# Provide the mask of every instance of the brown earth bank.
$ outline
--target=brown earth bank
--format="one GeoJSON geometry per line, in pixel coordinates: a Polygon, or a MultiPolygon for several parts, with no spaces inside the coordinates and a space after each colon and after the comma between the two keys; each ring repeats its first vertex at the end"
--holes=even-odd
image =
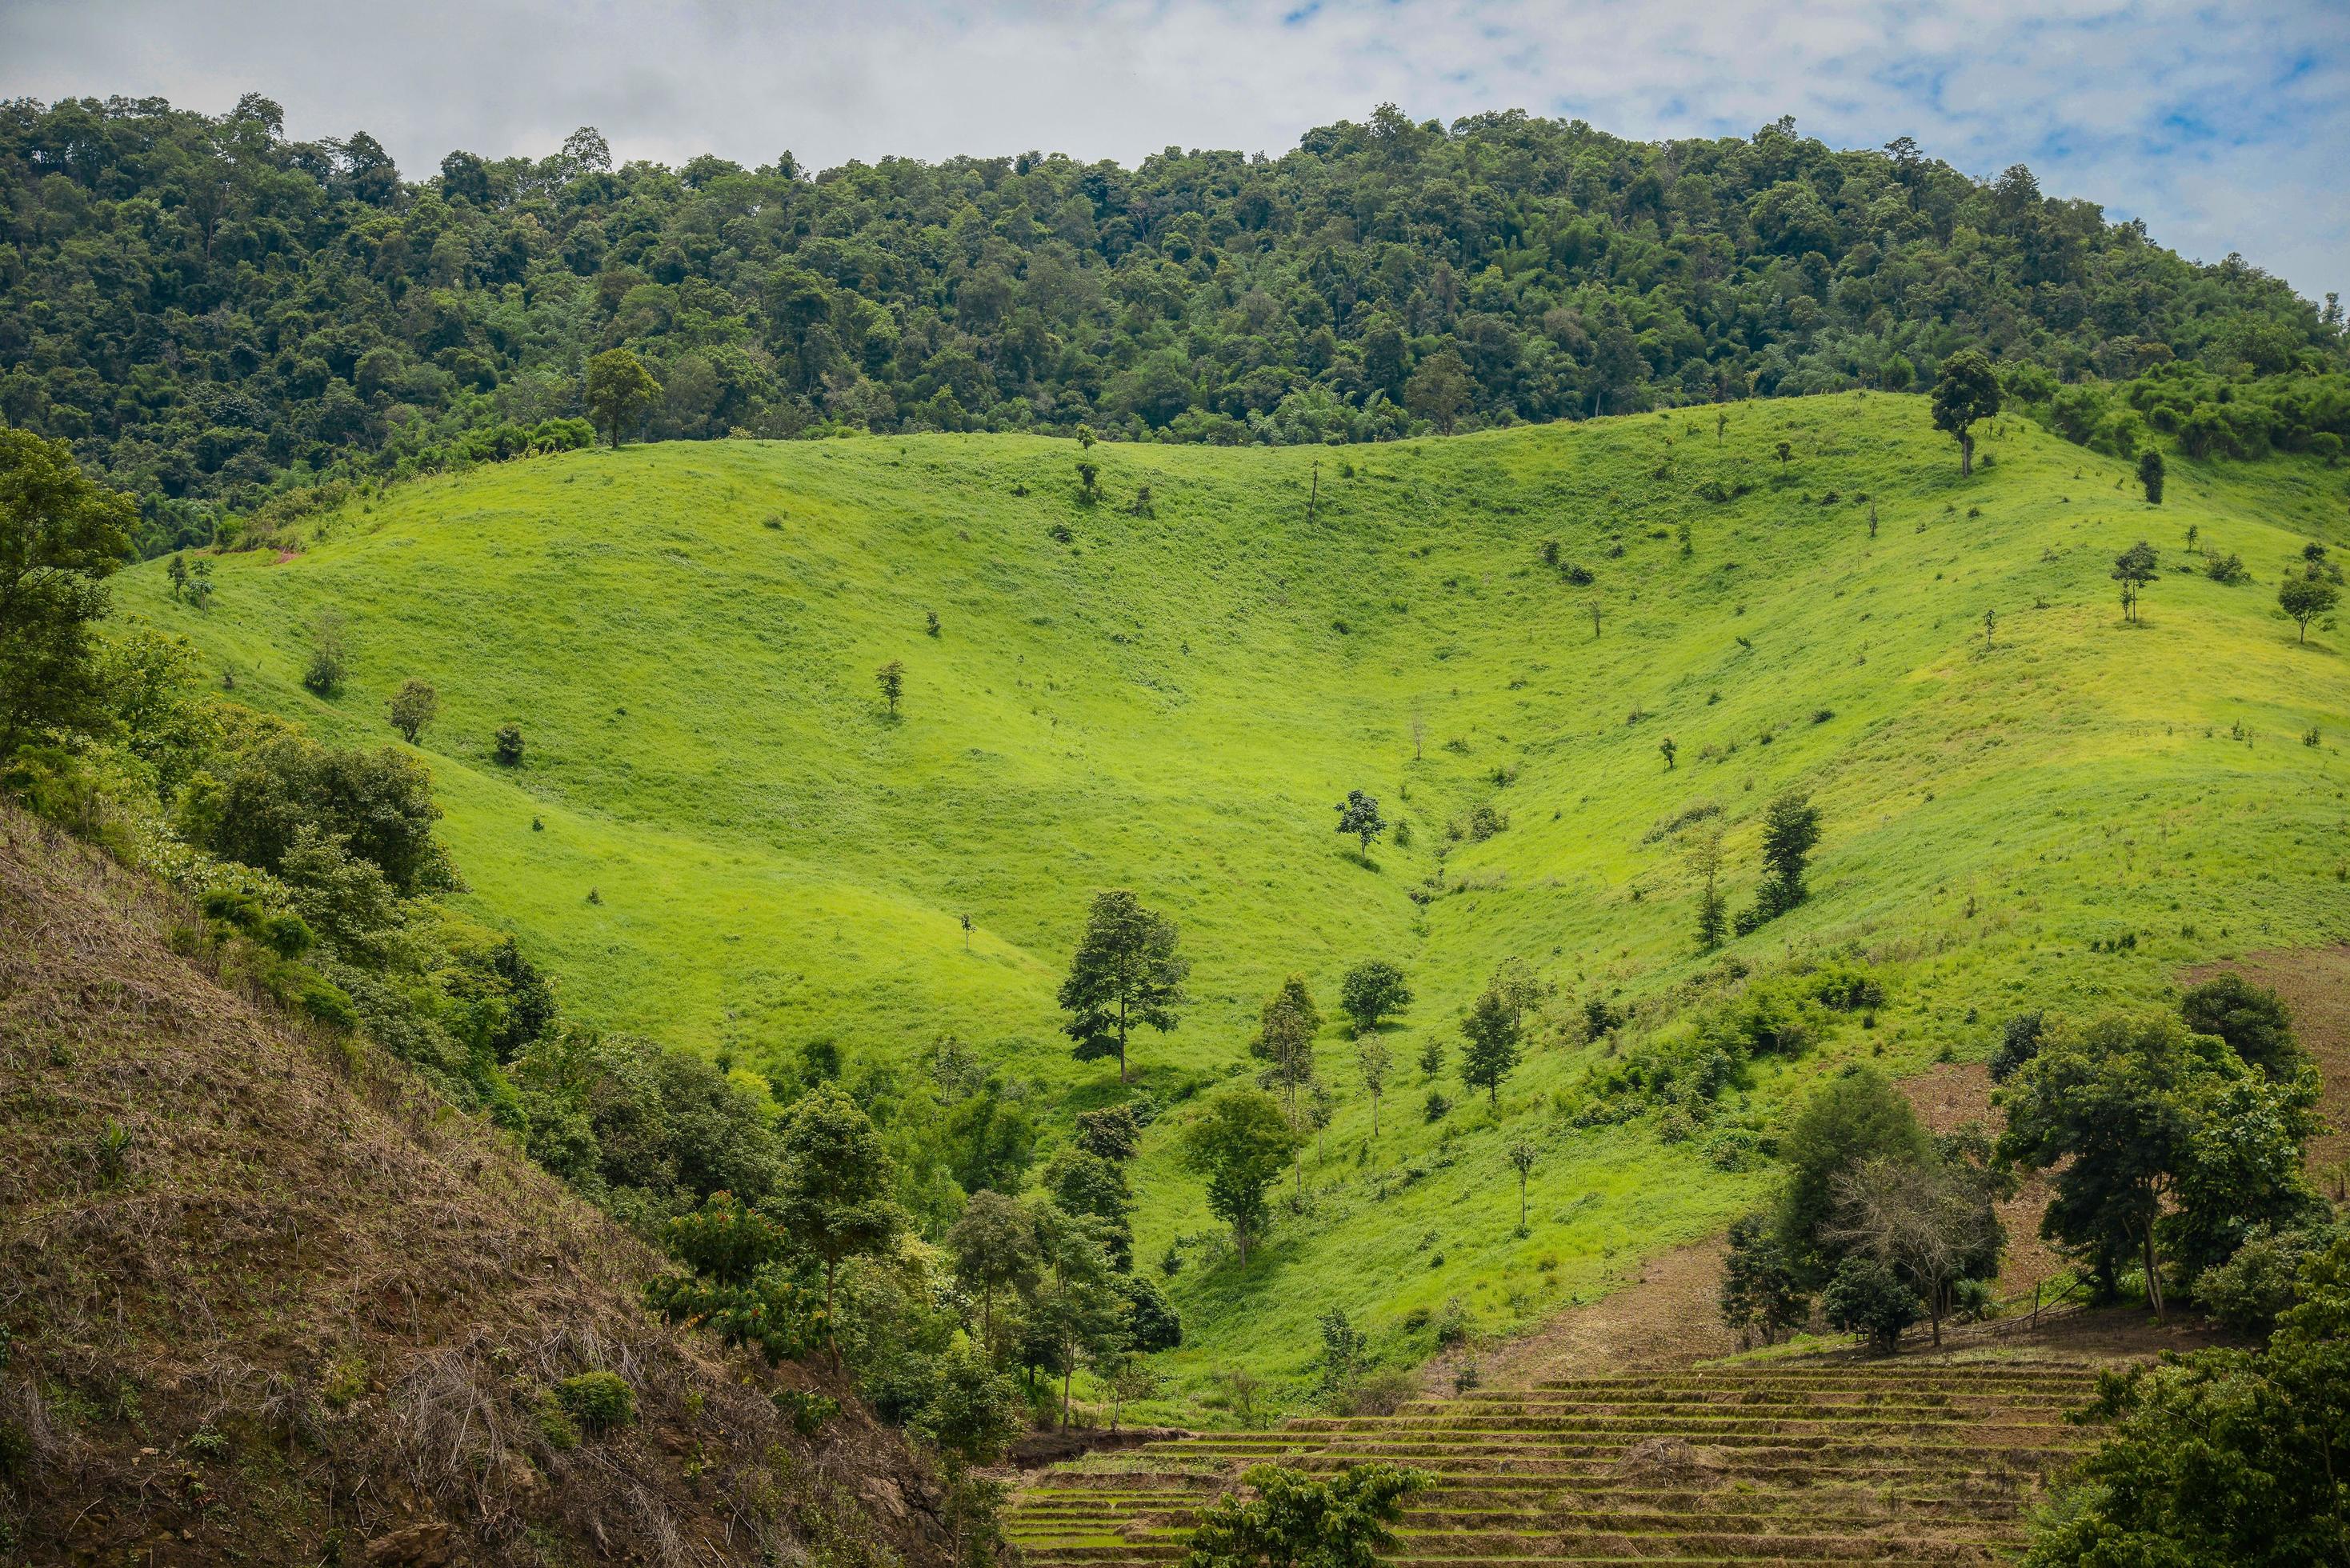
{"type": "Polygon", "coordinates": [[[241,990],[205,946],[199,919],[152,884],[0,805],[0,1563],[459,1565],[591,1562],[691,1565],[808,1560],[859,1564],[943,1563],[950,1554],[933,1480],[902,1441],[817,1372],[751,1364],[651,1319],[639,1303],[660,1259],[467,1117],[348,1038],[307,1030],[241,990]],[[617,1374],[632,1393],[632,1418],[593,1431],[563,1416],[559,1385],[589,1371],[617,1374]],[[770,1396],[783,1386],[831,1392],[845,1407],[810,1440],[796,1434],[770,1396]]]}

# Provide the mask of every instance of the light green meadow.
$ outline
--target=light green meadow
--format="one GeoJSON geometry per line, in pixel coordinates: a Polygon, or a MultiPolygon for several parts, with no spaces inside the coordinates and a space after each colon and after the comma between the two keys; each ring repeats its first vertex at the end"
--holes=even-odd
{"type": "Polygon", "coordinates": [[[1349,1041],[1326,1030],[1321,1070],[1341,1098],[1306,1183],[1247,1271],[1202,1246],[1170,1282],[1188,1341],[1163,1359],[1183,1414],[1232,1366],[1303,1389],[1323,1309],[1343,1305],[1398,1359],[1433,1348],[1405,1314],[1458,1296],[1482,1329],[1506,1332],[1606,1289],[1642,1256],[1719,1231],[1768,1180],[1659,1139],[1652,1116],[1603,1130],[1570,1127],[1553,1101],[1602,1051],[1563,1032],[1591,994],[1649,1003],[1631,1043],[1726,957],[1758,971],[1839,951],[1880,964],[1890,1004],[1724,1106],[1759,1124],[1828,1064],[1863,1054],[1898,1070],[1982,1054],[2007,1013],[2156,1000],[2188,961],[2350,937],[2343,633],[2316,628],[2303,648],[2273,599],[2306,541],[2345,539],[2345,474],[2301,459],[2173,467],[2166,504],[2148,506],[2122,466],[2016,421],[1987,427],[1970,481],[1917,397],[1849,396],[1734,405],[1718,442],[1712,409],[1368,448],[1284,450],[1097,445],[1107,498],[1081,504],[1071,442],[1002,435],[681,443],[529,460],[413,484],[329,517],[307,552],[223,557],[207,613],[171,601],[160,561],[123,576],[118,600],[233,668],[237,696],[339,740],[386,740],[385,701],[411,675],[439,689],[442,718],[424,738],[473,912],[518,933],[584,1020],[781,1069],[815,1036],[906,1067],[947,1033],[1045,1096],[1049,1127],[1118,1093],[1113,1065],[1070,1061],[1053,997],[1090,892],[1124,885],[1179,920],[1195,971],[1180,1029],[1138,1040],[1139,1086],[1164,1107],[1139,1170],[1138,1260],[1216,1229],[1171,1149],[1191,1095],[1250,1067],[1245,1047],[1263,995],[1296,970],[1335,1018],[1340,974],[1373,955],[1403,964],[1419,999],[1387,1036],[1397,1060],[1375,1147],[1349,1041]],[[1812,790],[1825,827],[1808,905],[1710,958],[1695,954],[1685,836],[1657,830],[1696,805],[1721,806],[1733,908],[1752,898],[1760,807],[1788,786],[1812,790]],[[1521,955],[1558,988],[1543,1043],[1504,1088],[1498,1118],[1447,1073],[1451,1115],[1430,1125],[1415,1054],[1431,1031],[1459,1057],[1458,1015],[1504,956],[1521,955]],[[315,617],[343,616],[356,673],[333,704],[298,686],[315,617]],[[2140,537],[2162,552],[2138,628],[2123,626],[2110,561],[2140,537]],[[1411,830],[1358,857],[1332,807],[1358,786],[1411,830]],[[1541,1147],[1526,1239],[1503,1149],[1520,1137],[1541,1147]],[[2253,575],[2223,587],[2182,547],[2189,526],[2253,575]],[[523,768],[493,764],[492,734],[509,722],[526,733],[523,768]],[[1509,822],[1482,843],[1447,835],[1482,803],[1509,822]],[[904,663],[902,714],[886,716],[873,670],[904,663]],[[1576,587],[1541,558],[1546,539],[1596,579],[1576,587]],[[1753,489],[1724,504],[1699,493],[1710,480],[1753,489]]]}

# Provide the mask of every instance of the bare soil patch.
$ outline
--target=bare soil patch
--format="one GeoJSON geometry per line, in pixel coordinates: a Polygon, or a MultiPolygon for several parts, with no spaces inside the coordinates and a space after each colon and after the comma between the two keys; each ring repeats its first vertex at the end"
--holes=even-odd
{"type": "Polygon", "coordinates": [[[2310,1145],[2310,1165],[2336,1199],[2345,1197],[2330,1168],[2350,1159],[2350,942],[2318,948],[2257,951],[2232,961],[2197,967],[2181,974],[2182,984],[2194,985],[2228,971],[2275,990],[2290,1010],[2297,1036],[2317,1062],[2324,1086],[2321,1106],[2329,1128],[2310,1145]]]}

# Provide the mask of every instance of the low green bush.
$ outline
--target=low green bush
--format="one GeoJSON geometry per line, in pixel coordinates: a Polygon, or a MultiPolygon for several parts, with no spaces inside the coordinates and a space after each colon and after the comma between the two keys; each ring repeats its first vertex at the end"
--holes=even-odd
{"type": "Polygon", "coordinates": [[[635,1418],[635,1401],[632,1388],[616,1373],[598,1369],[566,1378],[556,1388],[557,1398],[563,1409],[588,1432],[600,1432],[631,1425],[635,1418]]]}

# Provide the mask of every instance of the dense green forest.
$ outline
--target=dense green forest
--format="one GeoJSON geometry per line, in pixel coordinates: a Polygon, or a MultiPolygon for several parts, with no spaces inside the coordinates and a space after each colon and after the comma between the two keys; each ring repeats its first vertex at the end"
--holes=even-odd
{"type": "MultiPolygon", "coordinates": [[[[289,141],[277,106],[254,94],[217,119],[145,99],[0,104],[0,419],[74,443],[78,458],[140,497],[141,553],[212,539],[221,517],[314,480],[414,472],[579,442],[585,361],[616,346],[636,350],[660,381],[644,431],[666,439],[868,430],[1074,430],[1222,443],[1361,441],[1752,396],[1908,385],[1960,344],[1988,349],[2042,406],[2084,378],[2119,381],[2189,361],[2226,378],[2343,368],[2342,318],[2236,259],[2198,267],[2085,202],[2046,199],[2021,165],[1985,183],[1897,140],[1882,151],[1835,151],[1780,120],[1747,139],[1641,143],[1515,112],[1418,125],[1393,109],[1310,131],[1282,158],[1170,149],[1132,169],[1038,154],[804,170],[787,154],[755,171],[714,157],[614,168],[604,140],[584,129],[543,160],[450,153],[428,180],[407,181],[373,137],[289,141]]],[[[2303,410],[2279,429],[2289,446],[2314,429],[2303,410]]]]}

